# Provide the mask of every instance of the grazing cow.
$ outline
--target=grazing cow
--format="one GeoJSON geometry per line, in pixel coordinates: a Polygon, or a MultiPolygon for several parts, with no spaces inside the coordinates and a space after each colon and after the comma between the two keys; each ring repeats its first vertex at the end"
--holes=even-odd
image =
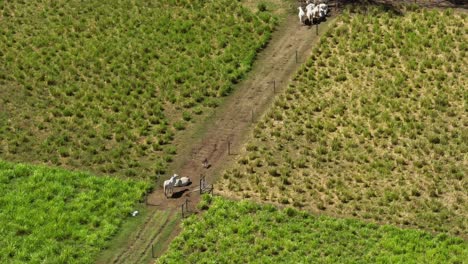
{"type": "Polygon", "coordinates": [[[164,193],[167,198],[168,195],[166,194],[170,191],[172,197],[173,189],[174,187],[178,176],[179,175],[175,174],[168,180],[164,181],[164,193]]]}
{"type": "Polygon", "coordinates": [[[298,15],[300,23],[304,23],[305,12],[304,11],[302,8],[303,7],[298,7],[299,12],[298,15]]]}
{"type": "Polygon", "coordinates": [[[313,11],[315,7],[316,6],[312,3],[309,3],[306,7],[306,15],[309,22],[310,23],[312,22],[313,16],[313,11]]]}

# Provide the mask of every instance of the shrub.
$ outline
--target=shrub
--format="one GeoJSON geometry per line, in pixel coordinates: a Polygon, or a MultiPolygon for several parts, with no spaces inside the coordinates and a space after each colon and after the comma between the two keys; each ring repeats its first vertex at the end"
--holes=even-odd
{"type": "Polygon", "coordinates": [[[263,12],[267,11],[267,6],[265,2],[261,2],[257,4],[257,8],[259,12],[263,12]]]}

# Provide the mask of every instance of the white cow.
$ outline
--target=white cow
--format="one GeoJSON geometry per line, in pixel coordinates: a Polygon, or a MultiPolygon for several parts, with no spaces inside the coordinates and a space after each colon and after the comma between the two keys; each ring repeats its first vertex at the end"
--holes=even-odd
{"type": "Polygon", "coordinates": [[[306,7],[306,13],[307,19],[310,21],[308,22],[312,22],[313,16],[313,11],[315,7],[316,6],[312,3],[309,3],[306,7]]]}
{"type": "Polygon", "coordinates": [[[305,13],[303,9],[301,9],[303,8],[299,6],[298,8],[299,12],[298,15],[300,23],[304,23],[304,20],[303,20],[305,16],[305,13]]]}
{"type": "Polygon", "coordinates": [[[175,174],[168,180],[164,181],[164,193],[166,197],[168,196],[167,193],[170,192],[172,197],[173,191],[173,189],[175,185],[178,175],[176,174],[175,174]]]}
{"type": "Polygon", "coordinates": [[[324,3],[322,3],[318,5],[319,10],[320,14],[320,18],[321,16],[322,18],[326,16],[328,13],[328,6],[324,3]]]}
{"type": "Polygon", "coordinates": [[[318,5],[314,7],[311,12],[311,22],[312,24],[317,23],[319,22],[320,16],[320,12],[319,7],[318,5]]]}
{"type": "Polygon", "coordinates": [[[187,177],[181,177],[181,178],[176,180],[174,187],[178,187],[187,186],[191,183],[191,180],[187,177]]]}

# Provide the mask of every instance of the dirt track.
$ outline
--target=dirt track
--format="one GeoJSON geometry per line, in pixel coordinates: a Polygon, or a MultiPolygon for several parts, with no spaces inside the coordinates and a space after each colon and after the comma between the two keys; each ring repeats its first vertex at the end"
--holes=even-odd
{"type": "MultiPolygon", "coordinates": [[[[200,135],[195,132],[191,135],[187,135],[177,143],[178,154],[172,170],[181,176],[189,176],[193,182],[191,186],[176,189],[175,199],[166,199],[161,189],[156,189],[148,198],[148,203],[159,206],[163,209],[179,207],[186,198],[195,203],[198,198],[199,183],[200,175],[205,174],[209,183],[213,183],[221,170],[227,162],[233,159],[244,141],[253,124],[266,110],[275,95],[285,88],[292,75],[307,58],[317,38],[315,26],[311,27],[300,25],[296,16],[291,15],[285,23],[274,34],[270,43],[259,55],[251,72],[244,81],[237,86],[234,93],[226,99],[223,105],[217,109],[214,115],[201,124],[201,128],[206,128],[200,135]],[[202,162],[207,157],[210,166],[209,170],[202,167],[202,162]],[[230,155],[228,151],[228,144],[230,148],[230,155]],[[296,51],[298,60],[296,61],[296,51]]],[[[325,31],[331,21],[320,23],[319,34],[325,31]]]]}
{"type": "MultiPolygon", "coordinates": [[[[189,131],[181,138],[176,141],[178,153],[172,166],[171,170],[182,176],[189,176],[194,184],[184,188],[176,188],[174,198],[170,199],[166,198],[161,188],[156,188],[154,192],[149,195],[147,201],[150,211],[149,218],[151,218],[161,210],[170,210],[172,215],[180,212],[180,206],[187,198],[189,202],[189,207],[194,208],[200,198],[199,191],[199,183],[200,175],[206,175],[207,183],[213,183],[223,169],[232,162],[249,133],[255,121],[265,112],[275,95],[283,90],[298,67],[306,60],[318,38],[315,27],[302,26],[295,15],[289,15],[279,28],[274,34],[269,44],[258,56],[251,71],[244,81],[237,85],[233,94],[226,98],[223,104],[216,110],[214,114],[189,131]],[[203,168],[202,162],[206,157],[210,165],[208,169],[203,168]],[[230,150],[228,154],[228,143],[230,150]]],[[[137,239],[130,239],[126,247],[115,253],[113,259],[106,261],[99,261],[99,263],[121,263],[124,255],[126,260],[142,259],[138,256],[132,256],[132,252],[139,255],[145,254],[151,255],[149,244],[159,239],[153,235],[144,233],[157,227],[148,226],[154,221],[145,221],[143,225],[139,227],[137,239]]],[[[166,247],[178,231],[176,227],[171,235],[161,241],[157,241],[159,245],[164,244],[166,247]]],[[[321,23],[318,31],[320,36],[333,22],[329,20],[321,23]]],[[[157,254],[161,253],[164,249],[163,247],[157,254]]],[[[216,194],[216,184],[214,190],[216,194]]]]}

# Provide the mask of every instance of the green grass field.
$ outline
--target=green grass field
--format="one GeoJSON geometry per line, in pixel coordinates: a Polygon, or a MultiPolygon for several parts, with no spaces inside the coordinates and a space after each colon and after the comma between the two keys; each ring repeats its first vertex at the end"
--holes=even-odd
{"type": "Polygon", "coordinates": [[[250,68],[257,51],[267,43],[276,20],[267,12],[254,13],[236,1],[225,0],[165,1],[111,1],[48,0],[44,1],[0,1],[0,146],[0,157],[7,160],[59,166],[102,174],[146,179],[164,173],[177,150],[170,145],[178,131],[190,126],[195,118],[220,103],[220,97],[226,96],[250,68]]]}
{"type": "Polygon", "coordinates": [[[336,216],[354,217],[382,223],[421,228],[429,231],[446,232],[466,237],[468,229],[468,197],[467,193],[468,157],[468,76],[468,38],[467,15],[450,10],[408,10],[401,15],[373,8],[363,15],[349,10],[339,17],[335,28],[329,31],[294,78],[285,92],[277,98],[271,110],[256,126],[252,138],[238,160],[238,164],[224,174],[220,187],[225,195],[283,204],[336,216]]]}
{"type": "Polygon", "coordinates": [[[195,215],[183,222],[183,231],[172,243],[166,254],[155,263],[463,263],[468,256],[468,244],[462,239],[445,235],[433,235],[421,231],[371,224],[349,219],[337,219],[325,216],[316,216],[290,208],[282,210],[270,205],[262,206],[246,201],[236,202],[217,197],[213,198],[206,196],[201,206],[210,207],[202,216],[195,215]]]}
{"type": "Polygon", "coordinates": [[[91,263],[98,252],[106,246],[106,242],[114,235],[124,219],[134,210],[135,203],[142,199],[142,195],[149,187],[146,183],[105,177],[97,177],[86,173],[74,172],[58,169],[20,164],[14,164],[0,161],[0,238],[0,263],[91,263]]]}

